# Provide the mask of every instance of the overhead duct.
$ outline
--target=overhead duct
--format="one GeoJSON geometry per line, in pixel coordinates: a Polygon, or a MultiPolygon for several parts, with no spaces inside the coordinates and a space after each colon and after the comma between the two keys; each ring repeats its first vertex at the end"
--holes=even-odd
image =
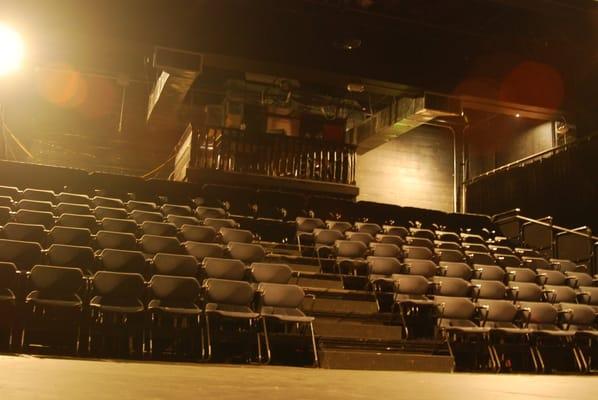
{"type": "Polygon", "coordinates": [[[357,146],[357,154],[361,155],[383,144],[388,141],[406,133],[438,117],[459,116],[462,111],[461,101],[457,98],[432,94],[426,94],[422,97],[410,98],[401,98],[373,115],[354,128],[355,138],[357,146]]]}
{"type": "Polygon", "coordinates": [[[193,83],[203,69],[203,58],[202,54],[160,47],[154,49],[153,66],[158,72],[157,78],[150,94],[148,105],[147,120],[150,125],[162,129],[176,129],[181,123],[178,119],[178,111],[193,83]]]}

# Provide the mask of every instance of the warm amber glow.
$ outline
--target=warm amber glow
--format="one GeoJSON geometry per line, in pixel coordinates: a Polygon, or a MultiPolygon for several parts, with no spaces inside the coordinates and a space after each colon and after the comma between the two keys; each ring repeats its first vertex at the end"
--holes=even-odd
{"type": "Polygon", "coordinates": [[[19,69],[22,63],[24,55],[24,45],[21,36],[15,31],[6,25],[0,23],[0,75],[6,75],[19,69]]]}

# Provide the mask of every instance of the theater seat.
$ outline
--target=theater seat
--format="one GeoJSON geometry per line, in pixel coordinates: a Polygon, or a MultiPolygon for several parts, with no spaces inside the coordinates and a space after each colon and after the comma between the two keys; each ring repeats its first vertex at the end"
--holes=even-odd
{"type": "Polygon", "coordinates": [[[48,234],[48,244],[61,244],[79,246],[90,246],[91,240],[91,233],[89,229],[85,228],[77,228],[62,226],[55,226],[48,234]]]}
{"type": "Polygon", "coordinates": [[[194,277],[198,277],[199,267],[197,259],[190,255],[169,254],[165,253],[157,253],[153,259],[153,269],[155,274],[160,275],[183,276],[194,277]]]}
{"type": "Polygon", "coordinates": [[[51,229],[54,225],[55,222],[53,213],[46,211],[37,211],[21,209],[14,214],[14,221],[19,223],[28,224],[32,224],[43,225],[47,229],[51,229]]]}
{"type": "Polygon", "coordinates": [[[137,273],[143,276],[149,276],[149,266],[143,254],[139,251],[122,250],[110,248],[102,250],[98,255],[98,270],[102,270],[116,272],[137,273]]]}
{"type": "Polygon", "coordinates": [[[103,249],[110,248],[124,250],[136,250],[138,246],[137,245],[137,240],[134,234],[130,233],[117,232],[105,231],[102,230],[97,232],[95,239],[96,249],[103,249]]]}
{"type": "Polygon", "coordinates": [[[208,278],[213,278],[233,280],[244,280],[246,275],[246,269],[245,265],[241,260],[207,257],[203,259],[202,268],[208,278]]]}
{"type": "Polygon", "coordinates": [[[12,240],[16,240],[34,242],[40,243],[43,247],[45,245],[47,238],[47,234],[43,225],[38,225],[15,223],[7,223],[2,229],[1,233],[4,238],[12,240]]]}
{"type": "Polygon", "coordinates": [[[84,282],[82,273],[79,269],[41,265],[37,265],[32,268],[29,278],[29,284],[32,290],[26,297],[25,302],[29,306],[27,318],[24,319],[22,342],[24,350],[28,351],[30,343],[36,339],[35,344],[51,344],[45,338],[60,337],[63,342],[67,340],[72,347],[71,354],[77,354],[79,342],[79,332],[82,321],[83,302],[78,293],[84,282]]]}
{"type": "Polygon", "coordinates": [[[18,269],[28,271],[35,265],[40,263],[42,259],[42,248],[39,243],[4,239],[0,239],[0,261],[5,262],[9,262],[15,264],[18,269]]]}

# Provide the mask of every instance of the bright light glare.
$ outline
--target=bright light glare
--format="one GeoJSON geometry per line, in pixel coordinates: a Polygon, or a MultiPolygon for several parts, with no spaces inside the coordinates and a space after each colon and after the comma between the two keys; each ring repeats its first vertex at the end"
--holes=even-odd
{"type": "Polygon", "coordinates": [[[20,68],[24,54],[24,45],[21,36],[16,31],[5,25],[0,23],[0,76],[8,74],[17,70],[20,68]]]}

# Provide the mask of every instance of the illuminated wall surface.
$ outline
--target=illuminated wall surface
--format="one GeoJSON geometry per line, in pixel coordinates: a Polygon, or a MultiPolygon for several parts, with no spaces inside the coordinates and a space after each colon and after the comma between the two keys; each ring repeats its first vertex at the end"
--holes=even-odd
{"type": "Polygon", "coordinates": [[[357,158],[357,184],[360,189],[359,200],[364,200],[448,211],[453,211],[453,155],[452,134],[448,130],[427,126],[422,126],[367,153],[357,158]]]}

